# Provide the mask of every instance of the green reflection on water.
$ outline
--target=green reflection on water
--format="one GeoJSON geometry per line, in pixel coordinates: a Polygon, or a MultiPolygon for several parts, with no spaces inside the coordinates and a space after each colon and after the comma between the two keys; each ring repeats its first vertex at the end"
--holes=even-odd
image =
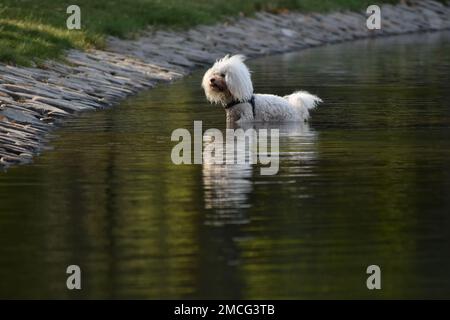
{"type": "Polygon", "coordinates": [[[162,86],[124,102],[120,107],[82,116],[56,132],[52,151],[45,152],[33,165],[12,169],[0,175],[0,297],[119,298],[450,298],[449,212],[450,176],[450,113],[449,109],[450,45],[448,32],[344,44],[255,60],[251,63],[256,91],[283,95],[303,88],[319,95],[325,102],[314,114],[310,125],[282,128],[280,173],[275,176],[260,176],[258,166],[215,167],[210,165],[176,166],[170,160],[172,130],[182,127],[192,130],[194,120],[204,120],[203,128],[225,128],[224,111],[206,104],[199,84],[202,71],[170,86],[162,86]],[[83,273],[82,292],[72,292],[65,289],[65,269],[70,264],[79,264],[83,273]],[[383,274],[381,292],[366,290],[366,266],[380,264],[383,274]]]}

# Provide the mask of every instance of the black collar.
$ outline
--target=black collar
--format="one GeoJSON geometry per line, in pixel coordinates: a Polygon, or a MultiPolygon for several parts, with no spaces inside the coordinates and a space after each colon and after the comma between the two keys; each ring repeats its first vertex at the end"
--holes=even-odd
{"type": "Polygon", "coordinates": [[[245,103],[250,103],[252,107],[253,118],[255,118],[255,98],[253,94],[250,99],[245,101],[237,101],[235,100],[227,104],[224,108],[227,109],[231,108],[238,104],[245,103]]]}

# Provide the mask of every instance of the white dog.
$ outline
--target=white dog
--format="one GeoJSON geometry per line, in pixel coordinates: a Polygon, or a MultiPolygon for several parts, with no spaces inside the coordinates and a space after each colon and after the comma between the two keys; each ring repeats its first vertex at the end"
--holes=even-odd
{"type": "Polygon", "coordinates": [[[227,121],[239,123],[257,121],[257,122],[292,121],[306,121],[309,117],[309,110],[313,109],[322,100],[316,96],[303,91],[298,91],[283,97],[267,94],[254,94],[250,73],[247,67],[244,63],[245,57],[241,55],[228,56],[228,55],[217,61],[205,74],[202,81],[202,86],[205,92],[207,99],[212,103],[220,104],[225,108],[227,121]]]}

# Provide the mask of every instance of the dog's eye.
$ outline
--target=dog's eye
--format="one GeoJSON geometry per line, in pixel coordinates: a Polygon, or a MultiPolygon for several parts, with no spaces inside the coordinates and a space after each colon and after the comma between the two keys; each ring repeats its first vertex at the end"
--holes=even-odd
{"type": "Polygon", "coordinates": [[[223,78],[225,78],[225,74],[223,73],[219,75],[223,78]]]}

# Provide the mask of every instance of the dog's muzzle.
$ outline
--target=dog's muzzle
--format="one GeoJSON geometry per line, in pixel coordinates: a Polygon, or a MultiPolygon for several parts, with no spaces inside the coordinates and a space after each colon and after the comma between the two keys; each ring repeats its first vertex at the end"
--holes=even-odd
{"type": "Polygon", "coordinates": [[[221,92],[225,90],[226,86],[225,83],[222,82],[224,81],[218,80],[215,78],[211,78],[209,84],[211,88],[221,92]]]}

